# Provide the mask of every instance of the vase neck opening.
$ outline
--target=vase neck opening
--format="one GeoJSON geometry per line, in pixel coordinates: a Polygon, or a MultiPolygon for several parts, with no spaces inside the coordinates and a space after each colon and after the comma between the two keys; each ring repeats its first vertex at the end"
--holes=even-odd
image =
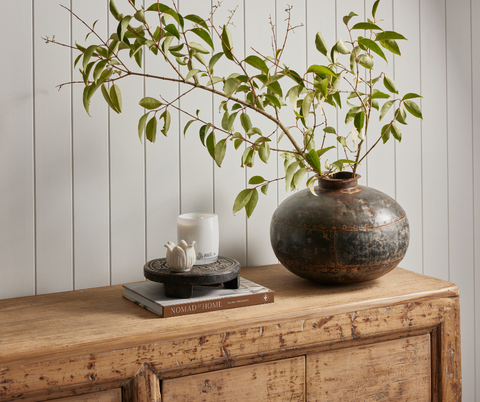
{"type": "Polygon", "coordinates": [[[327,189],[341,189],[356,188],[358,179],[361,177],[358,173],[354,177],[352,172],[337,172],[330,176],[324,177],[318,177],[318,184],[320,188],[327,189]]]}

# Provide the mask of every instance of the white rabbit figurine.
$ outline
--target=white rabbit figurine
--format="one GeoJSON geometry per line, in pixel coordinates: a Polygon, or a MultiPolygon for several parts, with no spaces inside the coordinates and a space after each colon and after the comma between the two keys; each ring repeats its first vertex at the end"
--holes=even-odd
{"type": "Polygon", "coordinates": [[[173,271],[182,272],[189,271],[194,264],[196,260],[196,254],[194,246],[196,241],[192,241],[189,245],[182,239],[177,247],[173,242],[169,241],[165,246],[167,248],[166,261],[167,263],[173,271]]]}

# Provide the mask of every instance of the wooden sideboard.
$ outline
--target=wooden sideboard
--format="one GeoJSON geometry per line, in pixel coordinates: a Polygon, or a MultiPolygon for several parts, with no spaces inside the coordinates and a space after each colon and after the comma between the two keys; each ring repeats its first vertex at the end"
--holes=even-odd
{"type": "Polygon", "coordinates": [[[116,286],[4,300],[0,300],[0,401],[20,400],[29,401],[56,400],[60,402],[99,401],[160,401],[164,402],[225,401],[416,401],[461,401],[462,389],[460,355],[459,294],[454,284],[398,268],[380,279],[362,284],[329,287],[311,283],[292,274],[280,265],[243,268],[240,275],[275,290],[275,303],[171,318],[161,318],[123,298],[121,286],[116,286]]]}

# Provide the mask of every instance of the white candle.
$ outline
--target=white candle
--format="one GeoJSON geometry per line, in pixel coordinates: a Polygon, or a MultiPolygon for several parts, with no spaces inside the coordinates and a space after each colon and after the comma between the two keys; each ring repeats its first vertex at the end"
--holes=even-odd
{"type": "Polygon", "coordinates": [[[218,258],[219,241],[218,218],[217,214],[205,213],[188,213],[178,216],[177,221],[177,234],[178,242],[185,240],[188,244],[195,240],[195,249],[197,257],[195,265],[202,265],[215,262],[218,258]]]}

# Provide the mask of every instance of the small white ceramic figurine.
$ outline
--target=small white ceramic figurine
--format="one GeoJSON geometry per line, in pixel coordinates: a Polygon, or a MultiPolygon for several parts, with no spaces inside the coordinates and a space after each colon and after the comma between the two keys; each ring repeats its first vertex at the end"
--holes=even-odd
{"type": "Polygon", "coordinates": [[[194,246],[196,241],[192,241],[189,245],[182,239],[177,247],[173,242],[169,241],[165,246],[167,248],[166,261],[167,263],[173,271],[182,272],[189,271],[195,263],[196,259],[196,254],[194,246]]]}

